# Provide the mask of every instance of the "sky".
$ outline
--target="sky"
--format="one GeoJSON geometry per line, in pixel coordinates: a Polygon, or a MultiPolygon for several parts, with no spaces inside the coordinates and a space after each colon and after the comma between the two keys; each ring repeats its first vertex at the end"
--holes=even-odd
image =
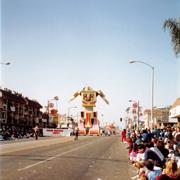
{"type": "Polygon", "coordinates": [[[180,18],[180,2],[177,0],[153,0],[149,1],[145,0],[1,0],[1,61],[7,61],[11,62],[11,66],[5,66],[1,65],[1,87],[14,90],[32,99],[38,100],[42,106],[46,106],[48,101],[55,96],[59,96],[58,109],[61,114],[67,113],[68,108],[76,106],[78,108],[71,108],[70,114],[74,115],[82,111],[80,96],[71,102],[68,102],[70,98],[77,90],[81,90],[85,86],[90,86],[95,90],[102,90],[110,103],[108,106],[100,97],[98,97],[95,111],[98,111],[99,119],[104,122],[111,122],[120,123],[119,119],[126,116],[125,109],[131,105],[130,100],[140,101],[139,102],[143,109],[151,108],[151,83],[152,69],[145,65],[138,63],[130,64],[129,61],[133,60],[146,62],[155,68],[154,97],[154,106],[159,107],[165,107],[173,104],[176,98],[180,97],[180,58],[177,58],[174,54],[168,30],[164,31],[163,26],[164,21],[169,18],[180,18]]]}

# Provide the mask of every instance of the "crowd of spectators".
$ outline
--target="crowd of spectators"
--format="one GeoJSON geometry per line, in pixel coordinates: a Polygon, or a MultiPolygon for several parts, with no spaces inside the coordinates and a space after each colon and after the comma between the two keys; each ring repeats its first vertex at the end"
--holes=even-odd
{"type": "Polygon", "coordinates": [[[33,137],[33,135],[34,133],[32,128],[28,127],[20,127],[10,126],[12,127],[5,126],[7,127],[3,126],[0,130],[0,139],[1,141],[6,140],[14,140],[18,139],[27,138],[33,137]]]}
{"type": "Polygon", "coordinates": [[[133,179],[146,180],[173,180],[180,179],[180,128],[175,128],[170,127],[166,128],[149,130],[151,129],[135,130],[126,130],[124,129],[121,133],[121,141],[127,144],[128,153],[129,155],[129,159],[133,166],[137,168],[137,175],[131,178],[133,179]]]}

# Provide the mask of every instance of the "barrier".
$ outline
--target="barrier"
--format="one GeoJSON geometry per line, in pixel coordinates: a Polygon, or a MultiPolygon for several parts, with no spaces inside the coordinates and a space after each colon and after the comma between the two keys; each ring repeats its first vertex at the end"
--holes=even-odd
{"type": "Polygon", "coordinates": [[[43,128],[43,136],[70,136],[73,131],[72,129],[57,129],[47,128],[43,128]]]}

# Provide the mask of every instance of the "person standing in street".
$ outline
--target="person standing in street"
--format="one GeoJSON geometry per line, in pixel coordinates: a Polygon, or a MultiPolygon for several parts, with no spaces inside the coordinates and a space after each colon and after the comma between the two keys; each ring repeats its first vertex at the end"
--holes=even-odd
{"type": "Polygon", "coordinates": [[[79,132],[79,128],[77,126],[75,129],[75,140],[78,140],[79,132]]]}
{"type": "Polygon", "coordinates": [[[38,125],[37,125],[33,128],[34,132],[35,140],[38,140],[39,130],[38,125]]]}
{"type": "Polygon", "coordinates": [[[124,129],[121,133],[121,141],[124,142],[126,141],[126,129],[124,129]]]}

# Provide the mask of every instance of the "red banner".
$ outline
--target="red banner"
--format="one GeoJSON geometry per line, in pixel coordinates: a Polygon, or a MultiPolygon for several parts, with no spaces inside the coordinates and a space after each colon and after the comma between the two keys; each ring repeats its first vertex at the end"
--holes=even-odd
{"type": "Polygon", "coordinates": [[[90,129],[91,125],[91,113],[86,113],[86,120],[85,127],[89,127],[90,129]]]}

